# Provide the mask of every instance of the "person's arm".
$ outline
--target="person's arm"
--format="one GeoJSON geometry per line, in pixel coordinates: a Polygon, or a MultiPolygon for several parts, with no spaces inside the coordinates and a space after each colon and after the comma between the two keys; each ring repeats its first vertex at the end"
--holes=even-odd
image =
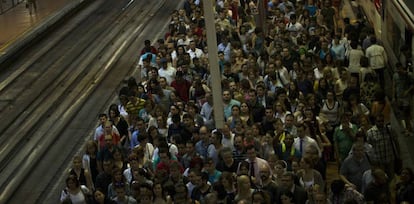
{"type": "Polygon", "coordinates": [[[325,147],[331,147],[332,145],[328,138],[325,134],[321,134],[320,137],[321,142],[322,146],[322,148],[325,147]]]}
{"type": "Polygon", "coordinates": [[[354,189],[356,189],[356,186],[347,179],[344,175],[340,174],[339,176],[341,180],[345,182],[345,184],[353,188],[354,189]]]}
{"type": "Polygon", "coordinates": [[[84,172],[84,173],[86,180],[86,184],[89,190],[90,189],[92,191],[94,191],[94,186],[93,182],[92,177],[89,171],[85,169],[84,172]]]}
{"type": "Polygon", "coordinates": [[[70,200],[69,193],[68,195],[67,189],[65,186],[64,190],[62,190],[60,198],[60,200],[62,203],[68,199],[70,200]]]}

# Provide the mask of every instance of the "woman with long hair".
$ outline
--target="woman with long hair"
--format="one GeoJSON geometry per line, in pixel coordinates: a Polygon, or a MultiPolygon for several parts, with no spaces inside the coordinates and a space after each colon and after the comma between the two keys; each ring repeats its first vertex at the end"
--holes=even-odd
{"type": "Polygon", "coordinates": [[[114,167],[119,168],[123,170],[127,169],[127,163],[125,158],[124,153],[122,149],[118,147],[114,147],[113,152],[112,150],[112,155],[113,159],[114,167]]]}
{"type": "Polygon", "coordinates": [[[86,143],[85,148],[85,152],[82,159],[82,164],[83,168],[89,172],[90,172],[92,180],[92,185],[95,183],[97,175],[98,175],[98,165],[97,161],[98,147],[96,142],[92,140],[90,140],[86,143]]]}
{"type": "Polygon", "coordinates": [[[91,176],[88,170],[84,169],[82,165],[82,157],[77,155],[73,157],[72,163],[72,167],[69,172],[69,175],[72,175],[76,177],[79,182],[80,186],[81,185],[87,186],[90,190],[91,189],[93,188],[93,184],[91,176]]]}
{"type": "Polygon", "coordinates": [[[231,114],[227,119],[227,124],[229,125],[230,129],[234,129],[235,127],[235,125],[236,121],[241,120],[240,113],[240,107],[237,105],[233,105],[231,109],[232,111],[231,110],[231,114]]]}
{"type": "Polygon", "coordinates": [[[105,194],[102,189],[96,189],[93,194],[93,199],[95,204],[115,204],[117,203],[106,196],[105,195],[105,194]]]}
{"type": "Polygon", "coordinates": [[[301,171],[300,169],[298,173],[299,179],[300,184],[306,189],[310,189],[313,185],[318,184],[323,190],[325,184],[324,180],[322,176],[317,170],[313,169],[314,165],[314,161],[309,157],[304,156],[306,157],[301,158],[300,165],[301,171]]]}
{"type": "Polygon", "coordinates": [[[248,126],[252,125],[253,121],[252,121],[253,119],[251,113],[250,106],[245,102],[244,102],[240,104],[240,119],[241,119],[243,124],[245,127],[248,126]]]}
{"type": "Polygon", "coordinates": [[[153,199],[153,203],[158,204],[166,204],[167,202],[167,198],[166,200],[164,189],[162,185],[163,184],[159,182],[155,182],[153,186],[153,195],[154,195],[153,199]]]}
{"type": "Polygon", "coordinates": [[[129,138],[130,137],[129,130],[128,131],[129,126],[127,122],[120,114],[118,106],[119,105],[113,104],[111,105],[110,105],[108,113],[109,117],[109,119],[117,129],[120,135],[120,142],[122,146],[127,147],[129,144],[130,143],[129,138]]]}
{"type": "Polygon", "coordinates": [[[79,180],[78,179],[75,175],[69,175],[66,180],[66,186],[62,191],[60,199],[61,203],[65,203],[80,204],[89,203],[89,196],[90,192],[88,188],[85,186],[80,184],[79,180]]]}

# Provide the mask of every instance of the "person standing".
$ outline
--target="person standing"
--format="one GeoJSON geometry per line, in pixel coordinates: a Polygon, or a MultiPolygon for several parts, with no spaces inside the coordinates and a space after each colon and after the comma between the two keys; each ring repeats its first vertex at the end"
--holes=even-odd
{"type": "MultiPolygon", "coordinates": [[[[393,137],[391,133],[390,127],[388,125],[384,125],[384,117],[382,114],[375,117],[375,125],[367,131],[367,142],[372,145],[374,158],[370,158],[371,162],[377,164],[384,169],[388,176],[392,179],[394,174],[394,163],[395,157],[393,148],[395,147],[393,145],[398,143],[393,137]]],[[[398,152],[397,145],[396,147],[398,152]]]]}
{"type": "Polygon", "coordinates": [[[414,88],[413,84],[414,80],[413,76],[409,74],[405,68],[403,67],[401,63],[396,63],[397,72],[393,74],[392,98],[393,102],[397,102],[398,108],[399,118],[401,118],[402,127],[405,129],[403,132],[407,137],[412,133],[412,129],[410,121],[411,121],[410,99],[412,95],[414,88]]]}
{"type": "Polygon", "coordinates": [[[369,60],[370,67],[375,70],[379,79],[381,87],[384,87],[384,70],[386,66],[387,62],[387,55],[383,46],[379,45],[375,36],[372,36],[370,39],[371,44],[366,50],[365,54],[366,56],[369,60]]]}
{"type": "Polygon", "coordinates": [[[37,0],[26,0],[26,7],[29,11],[30,15],[32,15],[32,13],[37,11],[37,0]]]}

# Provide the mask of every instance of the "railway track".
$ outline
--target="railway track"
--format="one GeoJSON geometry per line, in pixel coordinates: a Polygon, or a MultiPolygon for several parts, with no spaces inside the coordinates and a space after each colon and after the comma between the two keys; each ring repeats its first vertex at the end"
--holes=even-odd
{"type": "Polygon", "coordinates": [[[177,2],[165,1],[137,1],[125,7],[127,2],[117,1],[102,1],[98,0],[93,2],[85,9],[67,21],[63,25],[26,51],[9,67],[0,67],[0,133],[0,203],[55,203],[62,186],[61,176],[73,154],[78,151],[95,125],[97,114],[105,109],[113,99],[121,81],[133,72],[135,59],[144,39],[150,39],[164,32],[164,27],[172,10],[177,8],[177,2]],[[163,25],[154,27],[148,25],[163,25]]]}

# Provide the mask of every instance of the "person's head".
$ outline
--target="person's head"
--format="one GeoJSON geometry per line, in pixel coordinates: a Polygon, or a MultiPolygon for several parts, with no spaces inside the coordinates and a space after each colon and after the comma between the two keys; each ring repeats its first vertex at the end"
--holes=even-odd
{"type": "Polygon", "coordinates": [[[243,150],[243,136],[241,135],[236,135],[234,138],[234,146],[236,150],[243,150]]]}
{"type": "Polygon", "coordinates": [[[326,194],[322,192],[317,192],[319,193],[315,193],[313,197],[314,197],[314,203],[317,204],[327,204],[327,201],[326,194]]]}
{"type": "Polygon", "coordinates": [[[232,164],[234,160],[233,157],[233,153],[231,148],[229,147],[224,147],[221,151],[220,153],[223,160],[225,164],[232,164]]]}
{"type": "Polygon", "coordinates": [[[283,131],[284,130],[284,126],[283,121],[279,118],[275,118],[274,123],[273,121],[273,126],[275,129],[276,130],[279,132],[283,131]]]}
{"type": "Polygon", "coordinates": [[[364,131],[362,130],[360,130],[356,133],[355,138],[355,142],[364,143],[365,143],[366,139],[366,135],[364,131]]]}
{"type": "Polygon", "coordinates": [[[81,169],[82,167],[82,160],[81,156],[77,155],[75,156],[74,157],[72,161],[73,167],[75,169],[81,169]]]}
{"type": "Polygon", "coordinates": [[[260,169],[260,176],[261,180],[265,182],[269,180],[270,178],[271,180],[271,169],[268,169],[270,168],[266,165],[263,165],[259,167],[260,169]]]}
{"type": "Polygon", "coordinates": [[[213,192],[209,193],[205,196],[204,200],[205,202],[205,204],[216,204],[218,201],[218,197],[217,193],[213,192]]]}
{"type": "Polygon", "coordinates": [[[104,114],[99,114],[99,121],[102,126],[104,126],[107,121],[108,118],[106,114],[102,113],[104,114]]]}
{"type": "Polygon", "coordinates": [[[300,168],[299,162],[294,160],[294,162],[293,160],[291,164],[292,172],[295,172],[296,173],[300,168]]]}
{"type": "Polygon", "coordinates": [[[105,133],[108,134],[112,134],[113,128],[112,122],[110,121],[106,121],[104,124],[105,133]]]}
{"type": "Polygon", "coordinates": [[[202,126],[201,128],[200,126],[199,133],[200,139],[204,141],[204,142],[208,142],[209,136],[209,132],[207,127],[206,126],[202,126]]]}
{"type": "Polygon", "coordinates": [[[252,195],[252,204],[270,204],[270,196],[268,192],[269,191],[259,190],[255,190],[252,195]]]}
{"type": "MultiPolygon", "coordinates": [[[[128,157],[129,162],[131,169],[135,170],[139,169],[139,164],[140,164],[139,160],[139,156],[137,155],[140,153],[133,152],[129,154],[128,157]]],[[[143,149],[142,147],[138,147],[136,151],[141,151],[143,149]],[[140,148],[141,150],[139,150],[140,148]]]]}
{"type": "Polygon", "coordinates": [[[106,158],[105,160],[104,158],[103,165],[103,169],[105,173],[112,174],[113,166],[113,160],[110,158],[106,158]]]}
{"type": "Polygon", "coordinates": [[[289,128],[294,126],[294,115],[289,113],[289,115],[288,113],[285,117],[285,127],[289,128]]]}
{"type": "Polygon", "coordinates": [[[76,189],[80,187],[80,185],[79,181],[75,175],[69,175],[66,179],[66,184],[67,188],[72,190],[76,189]]]}
{"type": "Polygon", "coordinates": [[[240,108],[241,114],[249,114],[250,112],[250,108],[248,103],[244,102],[242,104],[241,102],[240,108]]]}
{"type": "Polygon", "coordinates": [[[248,175],[249,171],[250,163],[244,160],[239,163],[238,171],[238,175],[248,175]]]}
{"type": "Polygon", "coordinates": [[[288,171],[283,174],[281,179],[282,185],[286,187],[287,189],[291,189],[293,187],[294,183],[294,176],[293,172],[288,171]]]}
{"type": "Polygon", "coordinates": [[[194,153],[195,148],[195,144],[194,141],[190,140],[188,140],[187,142],[186,140],[185,146],[186,150],[184,151],[188,154],[190,154],[194,153]]]}
{"type": "Polygon", "coordinates": [[[232,116],[239,116],[240,114],[240,107],[237,105],[233,105],[231,111],[232,109],[232,116]]]}
{"type": "Polygon", "coordinates": [[[402,169],[400,174],[401,180],[402,182],[407,183],[412,183],[414,180],[414,174],[412,169],[407,167],[406,167],[402,169]]]}
{"type": "Polygon", "coordinates": [[[154,190],[153,188],[154,194],[154,196],[164,196],[164,189],[161,182],[157,181],[154,184],[154,190]]]}
{"type": "Polygon", "coordinates": [[[313,159],[319,158],[319,152],[316,146],[312,145],[307,145],[304,150],[304,155],[302,155],[310,158],[313,159]]]}
{"type": "Polygon", "coordinates": [[[103,189],[98,188],[94,191],[93,195],[94,197],[94,201],[97,203],[104,203],[105,201],[105,194],[103,189]]]}
{"type": "Polygon", "coordinates": [[[115,183],[114,188],[114,189],[116,193],[117,198],[121,200],[123,200],[125,197],[126,196],[125,183],[121,182],[117,182],[119,183],[115,183]]]}
{"type": "Polygon", "coordinates": [[[354,144],[352,148],[352,154],[355,159],[360,160],[364,157],[364,144],[359,142],[358,142],[354,144]]]}
{"type": "Polygon", "coordinates": [[[115,185],[115,183],[124,182],[125,178],[123,175],[123,170],[119,168],[114,168],[112,172],[112,181],[115,185]]]}
{"type": "Polygon", "coordinates": [[[373,170],[372,174],[374,181],[377,185],[383,185],[387,183],[388,179],[387,175],[386,174],[383,169],[378,168],[373,170]]]}
{"type": "Polygon", "coordinates": [[[89,140],[86,144],[85,149],[85,153],[89,155],[93,154],[97,154],[98,149],[97,144],[94,140],[89,140]]]}
{"type": "Polygon", "coordinates": [[[308,133],[308,129],[307,124],[303,123],[301,123],[297,125],[297,133],[299,138],[304,138],[308,133]]]}
{"type": "Polygon", "coordinates": [[[375,125],[378,127],[376,128],[383,129],[384,125],[384,115],[382,114],[380,114],[376,116],[375,119],[375,125]]]}
{"type": "Polygon", "coordinates": [[[292,192],[291,193],[290,189],[286,189],[282,191],[279,198],[282,203],[283,204],[287,204],[294,203],[294,196],[292,192]]]}
{"type": "Polygon", "coordinates": [[[181,174],[182,167],[180,163],[176,161],[171,161],[169,165],[170,175],[170,177],[176,178],[180,178],[181,174]]]}
{"type": "Polygon", "coordinates": [[[105,140],[105,146],[108,147],[112,147],[113,145],[113,139],[111,134],[107,134],[107,136],[106,134],[104,138],[105,140]]]}
{"type": "Polygon", "coordinates": [[[300,167],[303,169],[312,169],[314,165],[314,162],[312,158],[308,156],[305,156],[304,158],[303,156],[300,162],[300,167]]]}
{"type": "Polygon", "coordinates": [[[225,102],[229,102],[230,101],[232,97],[231,98],[231,94],[229,90],[224,90],[222,94],[223,100],[225,102]]]}
{"type": "Polygon", "coordinates": [[[176,184],[175,184],[174,188],[174,192],[175,192],[173,196],[174,203],[187,203],[188,197],[188,191],[187,187],[184,183],[180,182],[176,184]]]}
{"type": "Polygon", "coordinates": [[[246,150],[247,156],[250,161],[254,161],[256,158],[256,150],[254,146],[255,145],[248,145],[246,148],[246,150]]]}
{"type": "Polygon", "coordinates": [[[237,177],[237,188],[239,191],[243,189],[243,190],[247,190],[251,188],[250,178],[246,175],[241,175],[237,177]]]}
{"type": "Polygon", "coordinates": [[[159,150],[159,154],[160,162],[165,162],[165,163],[169,162],[170,158],[170,151],[169,153],[168,148],[161,147],[159,150]]]}
{"type": "Polygon", "coordinates": [[[112,119],[113,119],[120,116],[120,112],[119,111],[118,106],[117,104],[113,104],[111,105],[110,106],[108,112],[109,117],[112,119]]]}
{"type": "Polygon", "coordinates": [[[277,160],[279,161],[276,161],[275,165],[276,175],[277,173],[280,177],[281,176],[285,173],[287,168],[287,164],[286,161],[282,160],[277,160]]]}

